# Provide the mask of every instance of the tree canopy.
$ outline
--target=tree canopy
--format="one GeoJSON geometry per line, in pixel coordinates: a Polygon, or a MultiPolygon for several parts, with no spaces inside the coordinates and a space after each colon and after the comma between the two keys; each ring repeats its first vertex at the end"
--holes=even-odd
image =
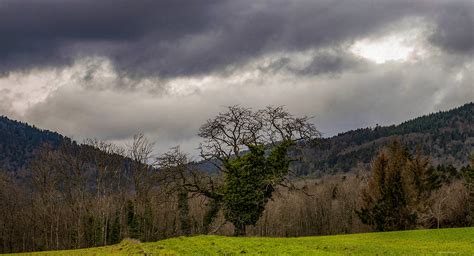
{"type": "Polygon", "coordinates": [[[277,186],[288,184],[289,167],[292,160],[289,153],[292,147],[311,142],[320,135],[308,116],[296,117],[289,113],[282,107],[269,107],[255,111],[251,109],[238,106],[229,106],[226,112],[219,113],[215,118],[209,120],[200,127],[199,134],[203,139],[200,149],[202,158],[214,164],[221,175],[213,176],[206,176],[193,170],[178,168],[184,165],[176,163],[182,162],[181,152],[175,150],[165,155],[164,162],[173,167],[174,171],[181,174],[172,176],[179,179],[179,184],[189,192],[204,195],[211,201],[208,218],[210,222],[221,208],[226,220],[235,226],[235,235],[244,235],[246,226],[255,224],[263,213],[266,204],[271,197],[277,186]]]}

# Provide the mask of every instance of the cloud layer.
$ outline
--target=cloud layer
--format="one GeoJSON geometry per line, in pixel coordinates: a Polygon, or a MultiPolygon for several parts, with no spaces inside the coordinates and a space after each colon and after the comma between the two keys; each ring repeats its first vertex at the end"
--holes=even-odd
{"type": "Polygon", "coordinates": [[[284,105],[297,114],[314,115],[317,126],[327,135],[359,127],[400,122],[418,115],[463,104],[474,99],[474,4],[471,0],[405,1],[303,1],[264,0],[250,1],[180,1],[72,0],[66,1],[0,0],[0,113],[78,138],[96,137],[113,141],[127,141],[133,133],[144,132],[158,142],[158,151],[182,143],[190,152],[198,144],[196,132],[202,122],[211,117],[226,105],[235,104],[258,107],[270,104],[284,105]]]}
{"type": "Polygon", "coordinates": [[[474,9],[472,1],[368,1],[333,1],[329,0],[311,1],[252,1],[215,1],[207,0],[196,2],[170,0],[156,1],[104,0],[106,1],[80,0],[61,1],[55,0],[36,1],[32,0],[5,0],[0,2],[0,73],[37,67],[69,65],[80,57],[100,56],[110,59],[119,71],[129,76],[176,76],[202,74],[221,70],[265,54],[277,51],[298,51],[341,44],[375,33],[383,33],[390,24],[406,17],[417,16],[429,19],[433,26],[433,33],[429,37],[433,43],[444,49],[462,54],[472,51],[474,43],[473,23],[474,9]]]}

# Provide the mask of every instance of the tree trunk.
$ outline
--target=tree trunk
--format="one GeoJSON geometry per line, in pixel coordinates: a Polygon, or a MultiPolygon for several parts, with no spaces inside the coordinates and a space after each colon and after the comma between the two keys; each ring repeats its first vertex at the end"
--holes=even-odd
{"type": "Polygon", "coordinates": [[[217,216],[218,213],[220,208],[220,203],[219,201],[214,199],[210,199],[210,200],[208,203],[207,209],[203,219],[203,232],[204,234],[208,234],[209,232],[209,228],[212,223],[217,216]]]}
{"type": "Polygon", "coordinates": [[[187,236],[191,234],[191,222],[189,214],[189,209],[188,196],[187,191],[183,190],[178,193],[178,210],[180,226],[180,231],[181,235],[185,235],[187,236]]]}
{"type": "Polygon", "coordinates": [[[60,224],[59,218],[59,214],[57,214],[56,219],[56,250],[59,250],[59,224],[60,226],[59,222],[60,224]]]}
{"type": "Polygon", "coordinates": [[[234,236],[238,236],[237,237],[241,236],[245,236],[246,234],[246,225],[241,223],[234,223],[234,236]]]}

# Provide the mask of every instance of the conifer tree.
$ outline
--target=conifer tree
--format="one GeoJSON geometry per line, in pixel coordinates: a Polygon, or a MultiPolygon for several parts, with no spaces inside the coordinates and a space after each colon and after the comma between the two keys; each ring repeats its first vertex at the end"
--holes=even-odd
{"type": "Polygon", "coordinates": [[[135,209],[134,204],[130,199],[127,203],[126,212],[127,210],[127,220],[128,230],[130,238],[133,238],[138,239],[140,236],[140,229],[138,219],[135,213],[135,209]]]}
{"type": "Polygon", "coordinates": [[[372,175],[365,190],[363,191],[362,196],[363,205],[357,213],[364,224],[365,223],[374,226],[376,230],[380,231],[401,230],[412,228],[416,225],[417,218],[417,214],[420,210],[419,206],[424,204],[421,202],[429,196],[428,185],[426,175],[427,171],[427,161],[419,153],[413,158],[403,146],[398,141],[394,141],[387,149],[382,151],[374,161],[372,169],[372,175]]]}
{"type": "Polygon", "coordinates": [[[121,236],[120,232],[121,226],[120,221],[120,217],[119,213],[116,213],[115,216],[114,220],[111,226],[110,225],[110,229],[109,234],[110,232],[109,239],[109,244],[115,244],[119,242],[120,242],[121,236]]]}
{"type": "Polygon", "coordinates": [[[471,158],[471,163],[470,167],[466,168],[464,172],[465,182],[465,187],[467,191],[468,217],[468,221],[472,227],[473,225],[474,227],[474,155],[472,155],[471,158]]]}

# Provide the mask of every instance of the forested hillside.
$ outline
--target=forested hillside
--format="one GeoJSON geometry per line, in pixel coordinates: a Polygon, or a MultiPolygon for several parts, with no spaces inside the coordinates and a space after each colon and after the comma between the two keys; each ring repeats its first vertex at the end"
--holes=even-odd
{"type": "Polygon", "coordinates": [[[411,149],[421,146],[423,154],[430,157],[432,164],[451,164],[458,168],[467,164],[474,148],[474,103],[470,103],[448,111],[435,113],[417,118],[398,125],[391,126],[359,129],[343,133],[333,137],[321,139],[319,143],[312,147],[303,149],[304,160],[296,166],[297,172],[301,174],[312,174],[317,175],[338,172],[346,172],[354,170],[361,166],[365,166],[370,163],[377,151],[396,137],[411,149]]]}
{"type": "MultiPolygon", "coordinates": [[[[307,146],[316,136],[281,142],[286,134],[249,146],[250,150],[231,151],[223,161],[221,155],[209,155],[207,163],[194,165],[178,147],[160,156],[156,162],[152,145],[143,134],[134,136],[132,143],[125,148],[109,143],[93,140],[78,144],[61,135],[2,118],[1,148],[2,166],[9,171],[0,173],[0,253],[11,252],[67,249],[100,246],[118,243],[124,238],[129,237],[143,241],[153,241],[178,236],[204,234],[268,236],[307,236],[425,228],[465,227],[474,224],[474,178],[473,163],[467,160],[473,144],[473,103],[456,109],[419,118],[400,125],[353,131],[320,141],[316,146],[307,146]],[[342,173],[309,179],[289,176],[288,168],[293,159],[286,150],[300,141],[303,149],[295,154],[305,153],[302,161],[296,162],[300,174],[317,174],[351,170],[360,163],[375,162],[362,172],[342,173]],[[215,158],[224,162],[216,173],[204,172],[215,158]],[[433,156],[431,161],[419,153],[413,154],[419,142],[423,142],[424,153],[433,156]],[[464,167],[438,166],[433,161],[444,164],[453,163],[464,167]],[[269,142],[276,141],[275,148],[266,149],[269,142]],[[400,137],[403,143],[398,142],[394,137],[400,137]],[[389,142],[390,146],[377,149],[389,142]],[[52,146],[43,147],[44,142],[52,146]]],[[[234,123],[224,123],[230,120],[238,124],[243,119],[233,117],[243,115],[249,120],[259,114],[262,119],[277,116],[291,118],[267,123],[284,125],[291,121],[304,121],[306,129],[314,127],[303,118],[294,118],[281,108],[268,108],[254,113],[248,109],[235,106],[201,126],[200,135],[204,139],[215,138],[215,129],[232,128],[234,123]]],[[[255,135],[256,139],[274,129],[268,126],[255,135]]],[[[208,149],[221,149],[218,144],[211,140],[208,149]]]]}
{"type": "Polygon", "coordinates": [[[0,115],[0,167],[8,171],[17,171],[23,168],[25,168],[29,161],[33,158],[36,151],[39,147],[45,143],[47,143],[54,147],[58,147],[62,142],[66,138],[57,133],[46,130],[42,130],[24,123],[8,119],[8,118],[0,115]]]}
{"type": "MultiPolygon", "coordinates": [[[[297,173],[303,175],[314,175],[318,176],[322,174],[353,171],[358,167],[368,165],[378,150],[396,137],[410,148],[415,149],[417,145],[421,146],[424,154],[430,157],[432,164],[451,164],[458,168],[467,164],[474,147],[474,103],[469,103],[452,110],[435,113],[417,118],[398,125],[393,125],[384,127],[380,126],[373,128],[363,128],[343,133],[333,137],[320,139],[319,143],[310,148],[305,148],[299,153],[304,155],[303,160],[295,165],[297,173]]],[[[39,129],[24,123],[11,120],[5,117],[0,117],[0,167],[6,170],[15,171],[25,167],[28,162],[33,158],[35,150],[44,143],[48,143],[55,147],[59,146],[63,140],[68,139],[58,133],[39,129]]]]}

